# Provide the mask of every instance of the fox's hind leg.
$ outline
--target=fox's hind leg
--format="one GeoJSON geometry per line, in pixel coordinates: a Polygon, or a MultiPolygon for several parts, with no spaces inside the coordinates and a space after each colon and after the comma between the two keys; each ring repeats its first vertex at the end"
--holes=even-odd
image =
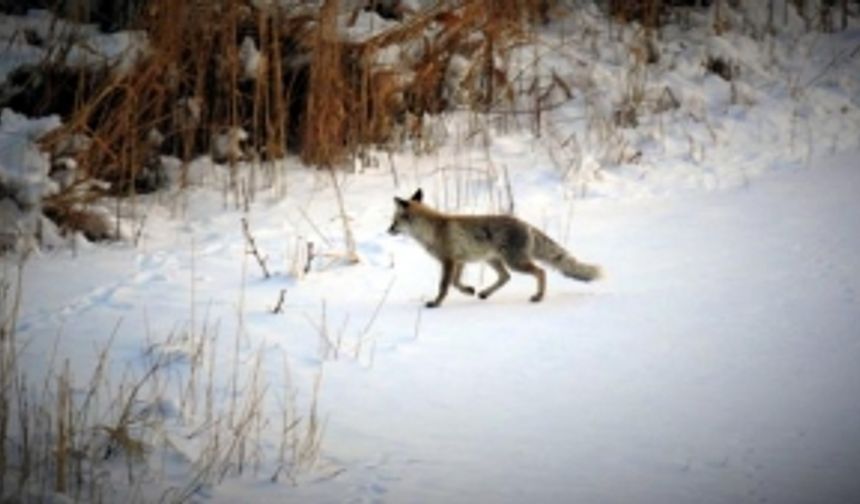
{"type": "Polygon", "coordinates": [[[506,283],[510,280],[510,275],[505,267],[504,262],[499,259],[493,259],[488,262],[492,268],[496,271],[498,277],[495,283],[482,291],[478,295],[482,300],[487,298],[506,283]]]}
{"type": "Polygon", "coordinates": [[[453,285],[461,292],[465,294],[470,296],[475,294],[475,289],[471,286],[465,285],[461,283],[461,277],[464,266],[464,264],[460,262],[454,264],[453,271],[453,285]]]}
{"type": "Polygon", "coordinates": [[[523,258],[515,262],[509,260],[508,265],[512,270],[533,275],[537,281],[537,291],[530,299],[530,301],[535,302],[541,301],[544,295],[545,291],[546,275],[544,270],[533,263],[531,260],[523,258]]]}

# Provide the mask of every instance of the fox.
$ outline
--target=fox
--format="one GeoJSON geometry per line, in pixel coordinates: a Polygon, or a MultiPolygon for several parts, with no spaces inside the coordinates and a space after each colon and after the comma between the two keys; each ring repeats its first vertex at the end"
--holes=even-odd
{"type": "Polygon", "coordinates": [[[508,269],[533,276],[537,283],[537,292],[530,297],[531,302],[540,302],[544,297],[546,286],[546,272],[535,264],[536,260],[551,266],[567,277],[586,282],[599,279],[603,274],[600,267],[577,260],[560,245],[537,228],[513,216],[497,214],[493,215],[464,215],[443,213],[423,203],[423,190],[419,188],[408,200],[394,196],[395,210],[392,222],[388,230],[390,235],[406,235],[414,239],[433,257],[441,263],[442,272],[436,297],[426,303],[426,308],[435,308],[441,305],[452,285],[464,295],[476,295],[476,288],[462,283],[461,276],[465,264],[473,262],[487,262],[498,276],[495,282],[477,293],[478,297],[483,300],[488,298],[510,280],[508,269]]]}

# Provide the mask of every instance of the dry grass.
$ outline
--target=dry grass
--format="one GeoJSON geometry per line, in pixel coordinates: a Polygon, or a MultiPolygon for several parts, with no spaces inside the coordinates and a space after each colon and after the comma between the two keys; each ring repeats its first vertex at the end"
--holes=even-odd
{"type": "MultiPolygon", "coordinates": [[[[161,156],[172,156],[181,160],[180,182],[187,183],[187,162],[205,154],[232,167],[223,192],[236,205],[248,205],[258,187],[286,185],[275,160],[294,153],[307,163],[328,170],[345,166],[351,158],[361,159],[373,146],[391,152],[408,143],[417,153],[427,154],[441,143],[433,126],[435,114],[454,109],[497,113],[500,130],[531,115],[536,136],[545,135],[545,111],[572,100],[582,90],[554,71],[550,77],[538,75],[539,56],[536,48],[532,71],[511,68],[510,55],[523,44],[535,42],[534,25],[576,12],[577,6],[551,0],[466,0],[447,2],[416,12],[364,39],[348,39],[341,28],[367,13],[359,9],[349,14],[338,0],[329,0],[310,7],[301,2],[258,9],[250,0],[179,1],[148,0],[134,26],[149,33],[149,51],[131,70],[101,69],[75,74],[54,63],[42,69],[56,97],[45,101],[74,103],[61,128],[42,141],[46,150],[73,159],[81,169],[72,184],[44,202],[45,213],[63,229],[82,231],[91,239],[117,238],[124,199],[115,202],[116,219],[110,219],[92,206],[106,194],[130,195],[133,210],[135,194],[155,190],[169,182],[161,156]],[[69,153],[67,145],[74,134],[90,140],[69,153]]],[[[611,118],[589,116],[596,139],[612,160],[630,159],[617,128],[636,128],[653,98],[647,95],[647,67],[660,61],[656,42],[663,22],[671,15],[689,8],[658,0],[612,1],[604,4],[610,20],[610,34],[635,33],[625,49],[631,55],[623,99],[614,105],[611,118]]],[[[715,30],[720,32],[734,2],[716,1],[710,6],[715,30]]],[[[819,18],[822,27],[839,12],[811,12],[802,5],[799,11],[810,23],[819,18]]],[[[731,62],[710,62],[707,68],[731,80],[731,62]]],[[[585,36],[570,43],[587,45],[585,36]]],[[[842,17],[847,16],[847,3],[842,3],[842,17]]],[[[661,106],[672,106],[671,95],[661,106]]],[[[771,23],[780,14],[771,12],[771,23]]]]}
{"type": "Polygon", "coordinates": [[[225,356],[218,355],[217,330],[207,321],[169,334],[159,341],[149,340],[139,362],[119,374],[111,362],[113,341],[121,329],[119,322],[104,348],[98,351],[92,373],[83,380],[73,374],[71,363],[50,357],[43,382],[34,382],[20,357],[28,345],[17,339],[15,330],[20,305],[24,260],[0,282],[0,432],[0,495],[4,502],[41,501],[58,494],[83,502],[127,501],[140,503],[153,496],[152,487],[165,489],[160,499],[171,502],[186,500],[229,477],[250,473],[259,477],[261,469],[275,467],[275,479],[282,474],[293,480],[303,473],[314,469],[319,459],[326,424],[317,410],[322,374],[315,379],[306,414],[302,415],[295,401],[296,392],[285,363],[285,387],[271,388],[263,371],[263,349],[258,349],[248,366],[236,367],[225,378],[215,371],[225,356]],[[159,477],[165,458],[187,458],[185,483],[171,488],[159,477]],[[269,424],[272,396],[281,404],[281,426],[269,424]],[[215,402],[216,389],[224,387],[227,379],[234,400],[215,402]],[[276,451],[268,446],[281,444],[276,451]],[[190,452],[187,445],[199,447],[190,452]]]}
{"type": "Polygon", "coordinates": [[[251,155],[276,159],[291,150],[313,165],[333,166],[362,145],[389,141],[408,111],[418,117],[456,105],[443,96],[447,68],[454,55],[474,59],[465,83],[473,97],[469,105],[487,108],[509,92],[505,70],[494,63],[521,34],[527,20],[545,20],[552,2],[537,0],[474,0],[448,4],[411,16],[400,24],[360,43],[343,41],[338,28],[339,1],[327,0],[318,11],[297,5],[258,9],[245,0],[191,1],[149,0],[134,26],[149,33],[149,51],[129,72],[116,69],[81,76],[73,97],[75,105],[62,129],[43,141],[46,148],[55,152],[64,139],[73,134],[84,134],[91,140],[87,147],[71,154],[81,168],[79,184],[92,177],[109,182],[112,193],[131,194],[150,191],[165,183],[158,155],[171,154],[184,160],[213,151],[213,137],[240,128],[248,134],[246,149],[230,149],[224,153],[213,152],[231,164],[251,155]],[[397,68],[376,65],[378,53],[394,44],[425,44],[421,55],[397,68]],[[248,66],[251,55],[257,63],[248,66]]]}
{"type": "MultiPolygon", "coordinates": [[[[42,69],[42,74],[64,85],[48,86],[72,97],[61,101],[74,104],[62,129],[43,142],[53,152],[72,134],[84,134],[91,140],[87,147],[71,154],[82,169],[74,186],[49,201],[57,220],[63,220],[70,203],[87,203],[104,189],[84,185],[91,177],[109,182],[111,193],[128,194],[151,191],[167,183],[159,155],[168,154],[187,161],[206,152],[233,166],[243,159],[276,159],[294,151],[310,164],[334,167],[366,146],[421,135],[424,116],[459,106],[486,112],[514,99],[517,92],[504,62],[508,51],[528,38],[532,26],[560,16],[569,8],[554,0],[466,0],[444,3],[406,17],[390,28],[359,42],[346,41],[338,28],[338,15],[344,13],[338,0],[326,0],[318,9],[299,2],[260,9],[248,0],[180,1],[148,0],[133,25],[149,33],[149,52],[128,72],[101,69],[71,77],[57,64],[42,69]],[[380,53],[394,46],[419,48],[395,65],[380,63],[380,53]],[[215,137],[245,133],[248,139],[220,153],[215,137]],[[455,69],[451,61],[467,61],[465,68],[455,69]],[[451,72],[459,74],[452,84],[451,72]]],[[[674,7],[660,0],[612,1],[606,5],[611,18],[623,23],[638,22],[643,30],[643,43],[630,51],[643,50],[648,64],[660,56],[654,52],[653,35],[674,7]]],[[[800,14],[827,29],[840,13],[832,6],[813,13],[802,4],[800,14]]],[[[722,12],[733,4],[717,0],[713,5],[715,30],[721,30],[722,12]]],[[[256,165],[273,185],[280,180],[273,165],[256,165]]],[[[848,2],[841,3],[841,18],[847,17],[848,2]]],[[[536,114],[544,105],[536,99],[536,114]]]]}
{"type": "Polygon", "coordinates": [[[353,100],[352,91],[347,84],[343,59],[344,49],[338,34],[337,23],[339,11],[339,0],[325,0],[320,11],[318,25],[313,36],[312,55],[308,87],[302,143],[302,157],[308,164],[328,165],[339,162],[348,139],[347,120],[353,100]]]}
{"type": "MultiPolygon", "coordinates": [[[[424,125],[428,117],[453,108],[485,112],[513,102],[518,94],[507,66],[509,51],[528,40],[530,27],[552,16],[558,3],[552,0],[468,0],[446,3],[404,17],[402,21],[365,39],[350,40],[341,32],[345,14],[354,19],[368,14],[359,9],[346,14],[337,0],[328,0],[315,7],[299,1],[262,7],[248,0],[147,0],[130,27],[147,32],[148,47],[133,65],[126,60],[107,67],[80,70],[58,58],[46,62],[25,79],[46,82],[42,97],[29,97],[33,114],[60,112],[64,125],[39,141],[55,160],[75,166],[70,182],[43,202],[44,213],[64,231],[81,232],[93,240],[120,238],[120,221],[137,213],[136,195],[156,191],[177,178],[182,186],[188,185],[188,163],[205,154],[231,167],[224,186],[225,200],[239,206],[253,199],[258,186],[279,187],[287,182],[275,160],[294,153],[309,164],[332,170],[375,145],[391,151],[414,139],[418,150],[435,145],[424,125]],[[119,196],[105,212],[104,196],[119,196]],[[395,62],[385,55],[405,47],[395,62]]],[[[69,40],[57,40],[56,54],[69,54],[69,40]]]]}

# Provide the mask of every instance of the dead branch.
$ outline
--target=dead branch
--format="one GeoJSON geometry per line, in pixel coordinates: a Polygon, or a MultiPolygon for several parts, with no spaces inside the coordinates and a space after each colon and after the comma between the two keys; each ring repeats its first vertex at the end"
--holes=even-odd
{"type": "Polygon", "coordinates": [[[275,306],[272,310],[272,314],[278,314],[283,312],[283,306],[285,299],[286,289],[280,289],[279,296],[275,306]]]}
{"type": "Polygon", "coordinates": [[[265,279],[272,277],[267,267],[265,258],[261,255],[254,239],[250,232],[249,226],[246,218],[241,218],[243,230],[246,241],[247,248],[246,253],[252,254],[255,258],[263,273],[265,279]]]}

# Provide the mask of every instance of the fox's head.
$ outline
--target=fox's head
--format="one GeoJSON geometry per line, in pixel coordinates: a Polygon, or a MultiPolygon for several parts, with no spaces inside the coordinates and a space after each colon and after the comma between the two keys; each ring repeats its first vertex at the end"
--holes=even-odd
{"type": "Polygon", "coordinates": [[[395,206],[395,211],[392,222],[388,230],[389,234],[396,235],[402,233],[411,234],[415,207],[420,204],[423,198],[423,191],[419,188],[408,201],[397,197],[394,198],[395,206]]]}

